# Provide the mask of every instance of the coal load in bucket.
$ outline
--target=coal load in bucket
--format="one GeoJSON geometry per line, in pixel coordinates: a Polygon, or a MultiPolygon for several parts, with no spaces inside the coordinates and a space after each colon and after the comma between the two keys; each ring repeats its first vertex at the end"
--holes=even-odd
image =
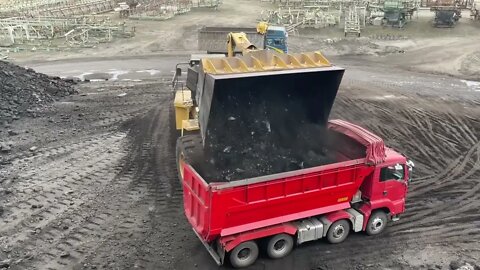
{"type": "Polygon", "coordinates": [[[200,117],[201,132],[204,143],[204,151],[205,159],[209,164],[201,169],[200,174],[209,181],[231,181],[315,166],[335,162],[328,150],[328,138],[326,126],[344,71],[343,69],[335,67],[322,67],[320,68],[290,69],[279,71],[267,71],[218,75],[206,74],[201,96],[200,117]]]}

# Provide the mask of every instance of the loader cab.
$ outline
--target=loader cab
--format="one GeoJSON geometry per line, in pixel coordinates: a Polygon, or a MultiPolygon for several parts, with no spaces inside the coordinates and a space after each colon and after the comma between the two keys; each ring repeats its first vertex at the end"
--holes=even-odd
{"type": "Polygon", "coordinates": [[[287,39],[288,35],[287,31],[286,31],[285,27],[275,26],[269,26],[267,32],[265,36],[265,48],[268,49],[272,49],[274,48],[284,52],[284,53],[288,53],[287,39]]]}
{"type": "Polygon", "coordinates": [[[174,88],[183,88],[184,85],[188,90],[192,91],[192,98],[195,104],[195,97],[197,88],[199,72],[199,67],[200,63],[203,58],[223,58],[226,56],[223,54],[192,54],[188,63],[178,63],[176,66],[175,75],[172,81],[174,88]],[[185,72],[186,70],[186,78],[181,78],[185,72]],[[180,87],[176,87],[176,83],[180,82],[180,87]]]}

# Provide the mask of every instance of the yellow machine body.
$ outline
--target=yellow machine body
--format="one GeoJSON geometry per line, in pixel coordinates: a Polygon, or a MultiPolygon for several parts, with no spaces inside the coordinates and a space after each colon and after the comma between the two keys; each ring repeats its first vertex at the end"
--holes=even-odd
{"type": "Polygon", "coordinates": [[[199,129],[198,122],[195,117],[191,117],[195,115],[195,110],[192,98],[191,91],[186,89],[182,89],[175,92],[174,106],[175,110],[175,115],[176,129],[183,132],[184,130],[191,131],[199,129]]]}
{"type": "MultiPolygon", "coordinates": [[[[257,110],[257,114],[274,114],[280,117],[291,117],[285,113],[297,109],[296,117],[298,121],[322,124],[326,122],[343,75],[344,69],[335,67],[319,52],[308,52],[287,54],[273,50],[258,50],[248,39],[244,33],[229,33],[227,41],[228,57],[206,57],[201,59],[195,69],[197,73],[196,77],[195,86],[189,86],[189,90],[185,89],[176,91],[174,105],[175,105],[176,129],[184,131],[200,130],[204,143],[210,133],[222,140],[221,136],[228,136],[221,130],[234,122],[245,125],[255,120],[256,116],[252,114],[253,110],[257,110]],[[242,55],[234,56],[235,47],[241,47],[242,55]],[[280,113],[270,109],[281,106],[285,108],[280,113]],[[227,119],[243,119],[240,121],[231,121],[227,119]],[[194,91],[194,96],[190,90],[194,91]]],[[[266,29],[267,25],[258,25],[259,32],[266,29]]],[[[270,128],[274,128],[279,124],[275,123],[270,128]]],[[[247,134],[237,134],[242,137],[247,134]]]]}

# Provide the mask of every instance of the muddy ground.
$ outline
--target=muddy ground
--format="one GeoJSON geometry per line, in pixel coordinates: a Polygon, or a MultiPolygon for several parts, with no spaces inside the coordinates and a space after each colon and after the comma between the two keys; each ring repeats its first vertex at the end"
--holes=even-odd
{"type": "MultiPolygon", "coordinates": [[[[140,82],[96,82],[77,86],[81,94],[56,102],[52,110],[34,119],[24,117],[11,126],[19,135],[7,138],[16,143],[13,152],[4,158],[1,168],[1,202],[3,211],[0,221],[0,261],[7,262],[11,269],[209,269],[217,268],[190,228],[182,213],[182,193],[176,176],[174,147],[175,135],[170,127],[172,94],[166,82],[170,78],[158,76],[157,80],[144,80],[140,82]],[[35,152],[28,150],[33,146],[39,147],[35,152]]],[[[355,233],[343,244],[331,245],[321,241],[301,246],[285,259],[277,261],[262,259],[250,269],[448,269],[465,261],[478,265],[480,256],[479,210],[480,168],[480,106],[479,89],[458,79],[408,72],[387,66],[366,67],[363,61],[344,58],[336,61],[348,68],[333,112],[333,117],[346,119],[365,126],[384,137],[387,143],[409,156],[417,164],[407,203],[407,213],[378,238],[355,233]]],[[[165,62],[158,57],[159,67],[165,62]]],[[[2,131],[2,138],[9,135],[2,131]]]]}
{"type": "MultiPolygon", "coordinates": [[[[77,85],[78,95],[63,98],[33,117],[24,117],[0,128],[0,140],[12,143],[11,151],[0,155],[0,269],[218,269],[192,231],[183,214],[182,195],[175,167],[175,133],[171,127],[173,95],[168,84],[176,62],[185,62],[196,43],[194,34],[201,25],[211,21],[212,11],[200,10],[163,22],[137,22],[142,28],[135,38],[77,51],[11,55],[15,61],[50,75],[93,79],[91,83],[77,85]]],[[[382,235],[371,238],[362,233],[352,235],[342,244],[332,245],[319,241],[302,245],[286,258],[277,261],[261,258],[251,269],[456,269],[467,262],[473,267],[480,268],[480,108],[480,92],[478,51],[480,25],[463,18],[455,29],[430,29],[428,12],[416,22],[407,25],[407,29],[369,29],[361,39],[344,40],[340,29],[321,29],[317,31],[304,31],[290,39],[292,51],[319,49],[324,51],[334,63],[347,69],[331,117],[345,119],[366,127],[386,139],[386,143],[410,157],[416,165],[407,201],[407,212],[382,235]]],[[[215,23],[235,25],[254,22],[259,8],[267,8],[270,4],[254,0],[226,1],[215,15],[215,23]]]]}

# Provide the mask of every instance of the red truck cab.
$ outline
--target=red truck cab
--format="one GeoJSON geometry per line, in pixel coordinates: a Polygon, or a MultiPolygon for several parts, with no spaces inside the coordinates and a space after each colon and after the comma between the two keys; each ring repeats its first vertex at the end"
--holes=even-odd
{"type": "Polygon", "coordinates": [[[271,258],[275,259],[287,256],[295,245],[325,237],[331,243],[339,243],[345,240],[351,231],[357,232],[364,231],[369,235],[378,234],[385,230],[388,220],[398,220],[400,214],[405,211],[405,200],[413,163],[401,154],[386,146],[380,137],[361,127],[342,120],[331,120],[328,124],[329,131],[335,134],[337,139],[331,150],[336,152],[336,162],[315,167],[230,182],[207,182],[192,166],[180,160],[180,166],[184,197],[184,208],[186,216],[194,231],[217,263],[222,265],[228,257],[232,266],[239,268],[253,264],[259,255],[259,241],[265,242],[265,252],[271,258]]]}
{"type": "Polygon", "coordinates": [[[385,160],[382,164],[377,164],[373,173],[364,182],[360,189],[364,200],[369,202],[368,206],[372,209],[384,209],[389,211],[390,215],[395,216],[405,211],[405,200],[407,191],[409,175],[409,166],[405,157],[389,148],[386,148],[385,155],[385,160]]]}

